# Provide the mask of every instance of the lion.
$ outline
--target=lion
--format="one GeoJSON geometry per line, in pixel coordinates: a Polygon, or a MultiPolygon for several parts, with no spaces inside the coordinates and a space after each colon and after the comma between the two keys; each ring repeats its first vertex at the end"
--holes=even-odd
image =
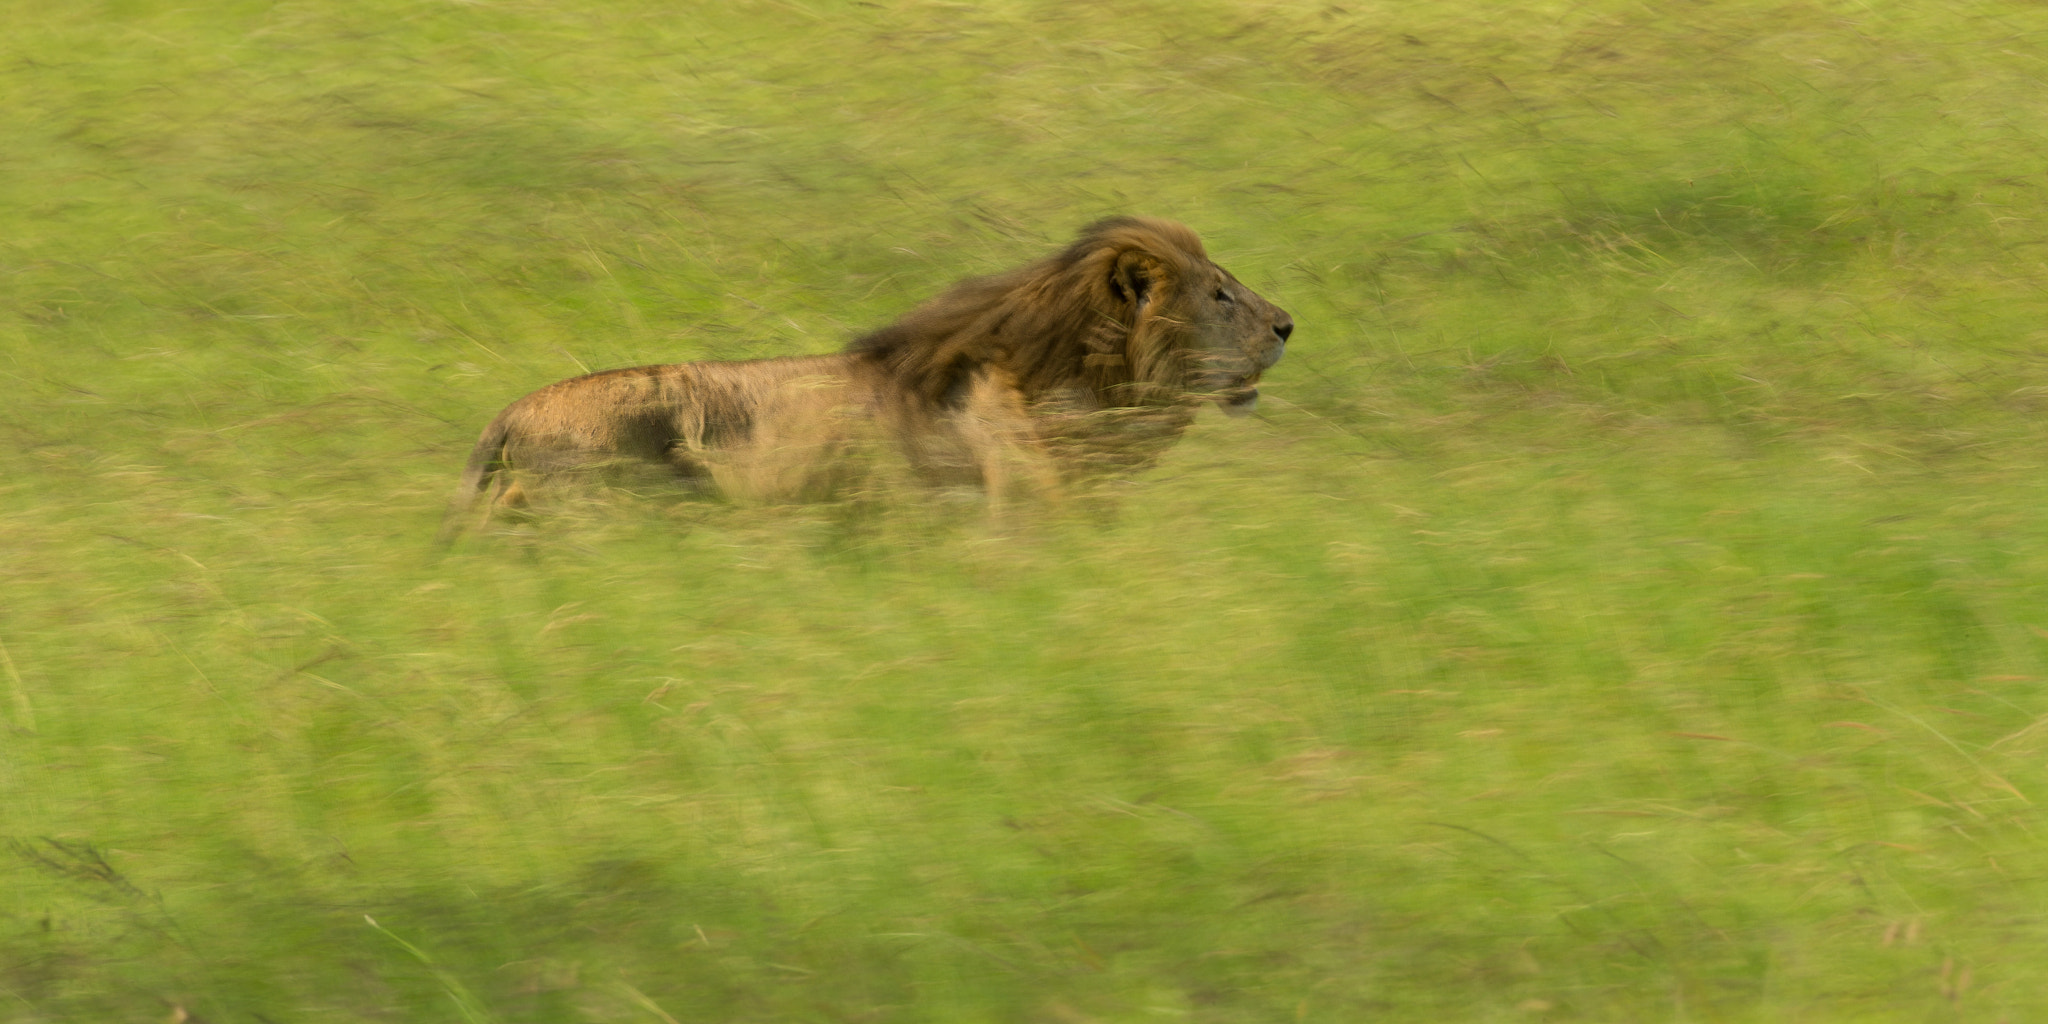
{"type": "Polygon", "coordinates": [[[835,354],[645,366],[597,372],[552,384],[512,402],[489,423],[472,451],[441,537],[445,544],[495,478],[497,489],[485,511],[526,502],[526,484],[622,462],[656,463],[685,481],[737,498],[770,501],[827,498],[858,472],[854,451],[874,439],[892,442],[918,477],[933,485],[976,485],[995,511],[1020,487],[1053,494],[1074,477],[1143,467],[1181,435],[1204,400],[1235,416],[1255,408],[1260,377],[1280,359],[1293,329],[1293,319],[1209,259],[1197,234],[1178,222],[1119,216],[1095,222],[1055,254],[1008,273],[963,281],[835,354]]]}

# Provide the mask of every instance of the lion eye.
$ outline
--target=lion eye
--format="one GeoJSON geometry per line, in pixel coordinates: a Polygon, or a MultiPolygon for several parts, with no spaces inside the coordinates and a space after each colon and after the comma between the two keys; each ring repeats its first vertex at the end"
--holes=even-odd
{"type": "Polygon", "coordinates": [[[1214,296],[1218,301],[1226,303],[1234,303],[1234,299],[1224,289],[1218,289],[1214,296]]]}

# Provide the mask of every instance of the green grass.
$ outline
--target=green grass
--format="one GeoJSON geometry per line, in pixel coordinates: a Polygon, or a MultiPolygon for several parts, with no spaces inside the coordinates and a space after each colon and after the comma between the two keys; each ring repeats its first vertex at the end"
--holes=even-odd
{"type": "Polygon", "coordinates": [[[2048,819],[2048,201],[2048,12],[2029,4],[998,4],[298,2],[184,5],[112,0],[14,11],[0,57],[0,757],[0,1020],[294,1021],[2023,1021],[2048,1016],[2048,819]],[[583,368],[831,350],[953,280],[1033,259],[1095,216],[1174,216],[1301,325],[1254,421],[1206,415],[1158,468],[1081,502],[995,527],[974,506],[899,495],[876,506],[734,507],[653,489],[593,496],[435,559],[428,543],[474,434],[504,402],[583,368]]]}

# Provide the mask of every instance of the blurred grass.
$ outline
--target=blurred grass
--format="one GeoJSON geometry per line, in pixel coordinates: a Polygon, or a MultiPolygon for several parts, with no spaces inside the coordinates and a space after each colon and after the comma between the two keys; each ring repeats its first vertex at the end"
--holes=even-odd
{"type": "Polygon", "coordinates": [[[0,432],[1,608],[0,1017],[13,1020],[1133,1020],[2026,1020],[2048,1009],[2031,972],[2043,956],[2044,554],[2043,12],[2037,5],[1631,4],[818,4],[275,3],[179,7],[142,1],[23,7],[0,50],[0,432]],[[474,431],[506,400],[587,367],[830,350],[953,279],[1031,259],[1090,218],[1123,211],[1180,218],[1302,326],[1255,422],[1205,417],[1160,468],[1091,505],[1002,532],[965,507],[735,509],[659,492],[613,495],[431,562],[426,543],[474,431]]]}

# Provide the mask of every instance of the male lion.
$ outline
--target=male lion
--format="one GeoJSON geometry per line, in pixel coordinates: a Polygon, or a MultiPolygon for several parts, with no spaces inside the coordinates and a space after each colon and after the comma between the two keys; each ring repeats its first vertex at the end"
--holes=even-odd
{"type": "Polygon", "coordinates": [[[1146,463],[1185,429],[1200,398],[1238,416],[1254,407],[1260,375],[1281,358],[1293,320],[1208,259],[1197,235],[1182,224],[1121,216],[1090,225],[1064,250],[1013,272],[962,282],[836,354],[647,366],[594,373],[550,385],[513,402],[488,425],[472,452],[441,538],[447,541],[494,476],[499,484],[490,506],[522,503],[521,476],[546,478],[622,460],[645,460],[729,494],[769,501],[828,494],[848,470],[847,450],[873,434],[894,441],[918,475],[931,482],[978,484],[998,508],[1020,476],[1042,491],[1103,465],[1125,468],[1146,463]]]}

